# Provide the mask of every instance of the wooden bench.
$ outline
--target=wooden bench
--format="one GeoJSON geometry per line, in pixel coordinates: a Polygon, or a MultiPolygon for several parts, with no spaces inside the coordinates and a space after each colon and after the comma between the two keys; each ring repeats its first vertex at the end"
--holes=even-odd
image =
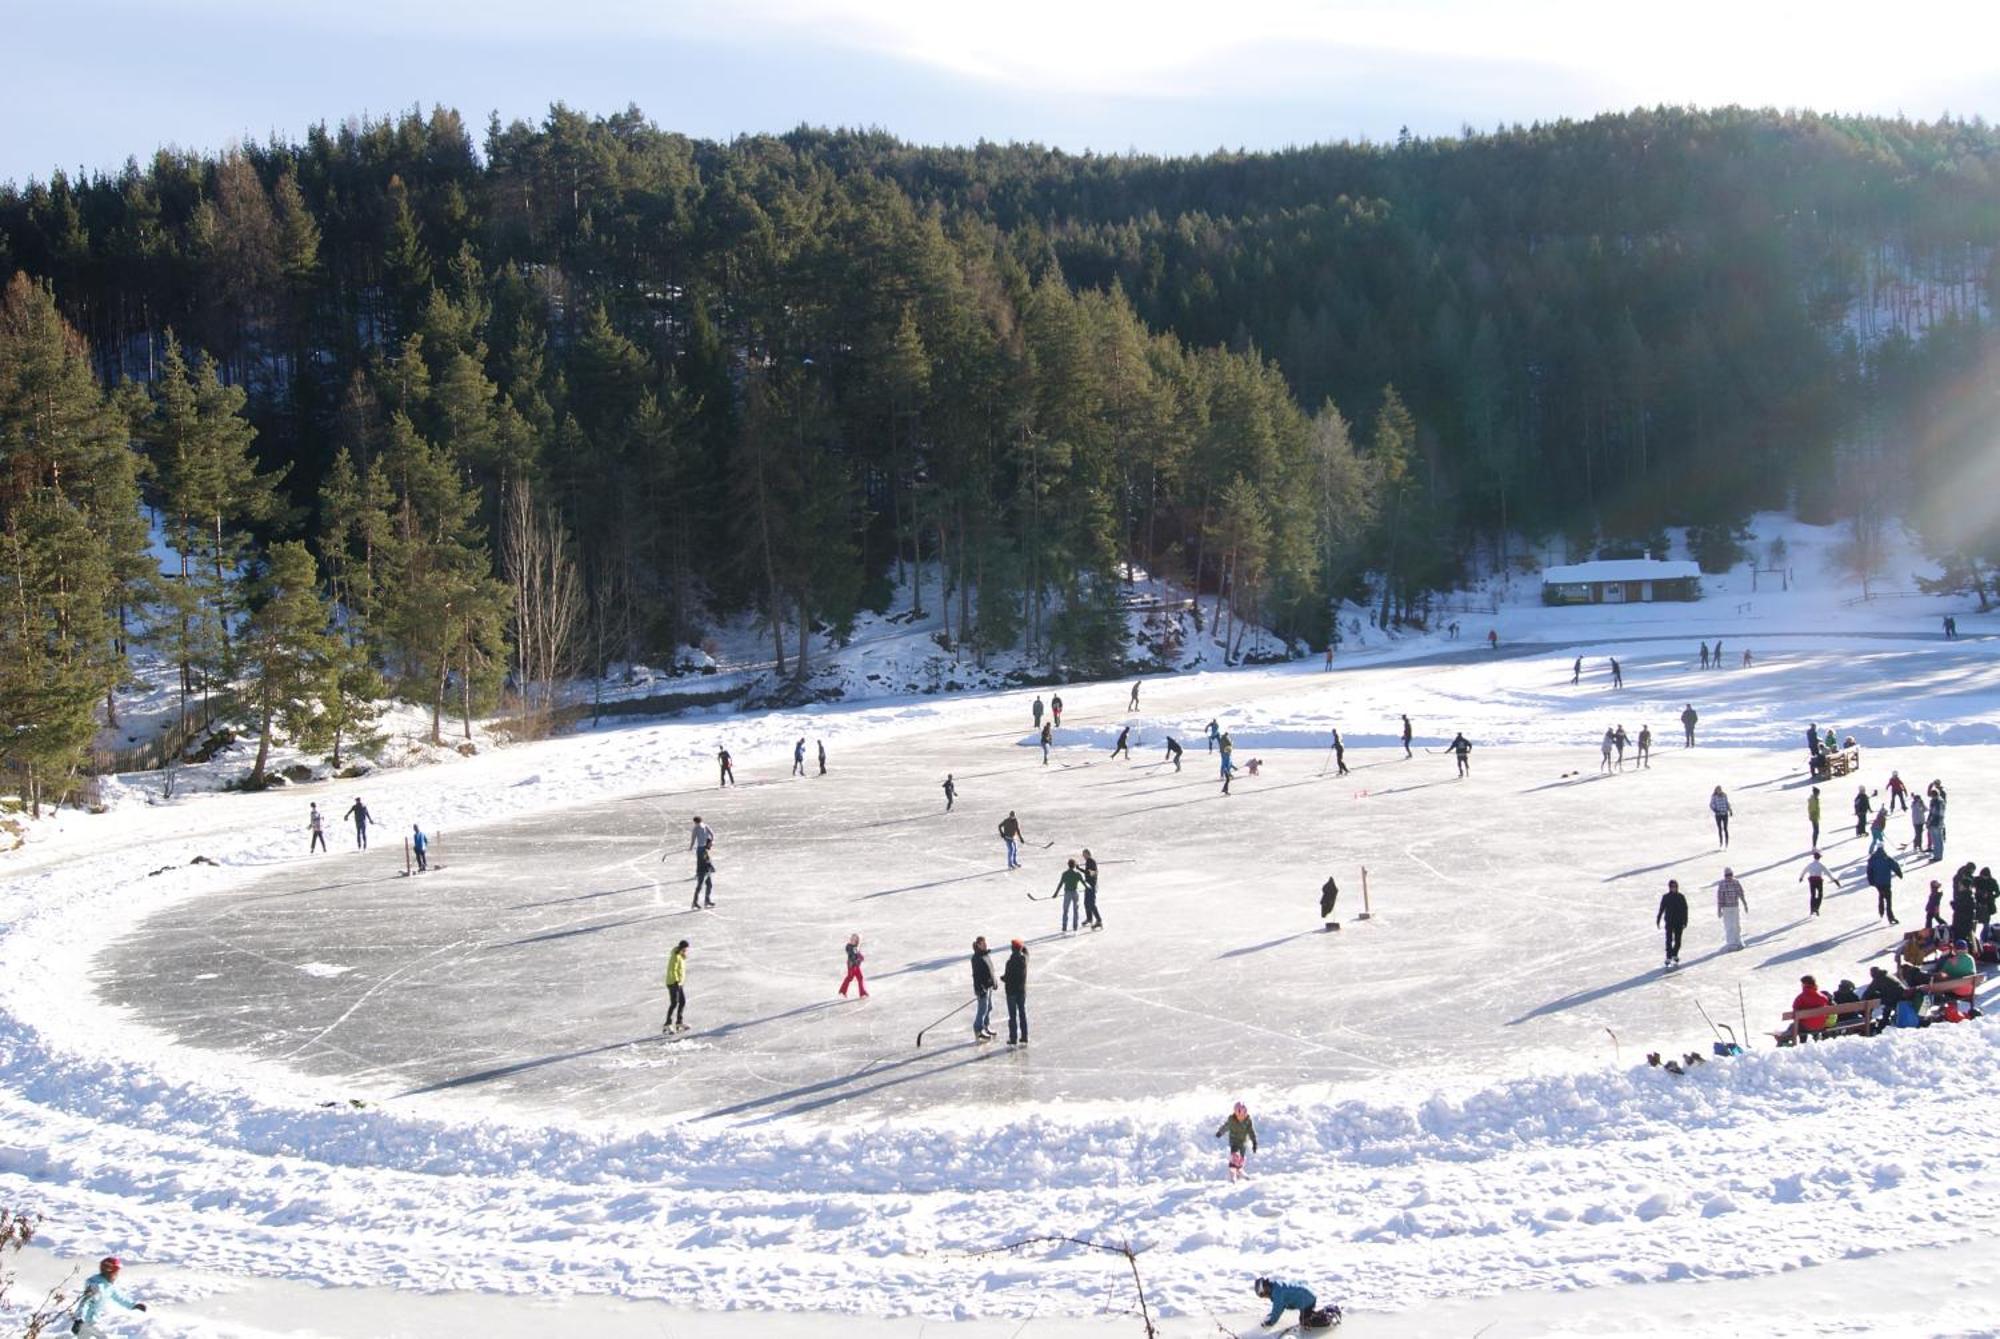
{"type": "Polygon", "coordinates": [[[1860,752],[1858,748],[1836,751],[1823,751],[1813,757],[1810,770],[1814,779],[1823,780],[1846,776],[1858,771],[1860,766],[1860,752]]]}
{"type": "Polygon", "coordinates": [[[1804,1021],[1821,1018],[1829,1019],[1826,1027],[1817,1031],[1820,1037],[1866,1033],[1872,1025],[1872,1017],[1878,1001],[1870,999],[1849,1003],[1838,1003],[1816,1008],[1786,1011],[1782,1017],[1794,1026],[1782,1032],[1769,1033],[1781,1047],[1795,1044],[1803,1037],[1799,1024],[1804,1021]]]}

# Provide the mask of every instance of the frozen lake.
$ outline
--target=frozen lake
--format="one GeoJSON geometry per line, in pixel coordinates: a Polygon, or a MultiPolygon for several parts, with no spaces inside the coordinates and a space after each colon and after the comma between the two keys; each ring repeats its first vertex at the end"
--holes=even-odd
{"type": "MultiPolygon", "coordinates": [[[[1024,740],[1028,695],[960,712],[949,727],[835,747],[830,775],[787,778],[788,752],[738,759],[740,788],[687,785],[443,833],[438,871],[403,879],[397,815],[379,803],[375,851],[356,855],[343,824],[330,830],[335,854],[292,861],[250,885],[184,901],[135,927],[102,957],[108,997],[184,1044],[232,1051],[314,1075],[330,1099],[428,1099],[551,1116],[753,1123],[788,1117],[855,1119],[957,1106],[991,1108],[1276,1092],[1324,1082],[1438,1083],[1707,1047],[1697,1002],[1740,1031],[1739,984],[1760,1034],[1809,972],[1860,979],[1892,942],[1858,876],[1847,785],[1825,787],[1826,858],[1848,885],[1810,922],[1796,874],[1807,850],[1802,749],[1680,745],[1675,697],[1728,687],[1713,726],[1765,739],[1791,733],[1785,713],[1808,681],[1855,726],[1856,704],[1920,673],[1943,693],[1989,691],[1985,654],[1887,648],[1722,677],[1682,675],[1669,653],[1631,655],[1625,695],[1569,687],[1565,666],[1461,657],[1441,665],[1245,682],[1231,701],[1171,680],[1148,684],[1129,761],[1107,756],[1125,692],[1115,684],[1073,691],[1064,739],[1046,768],[1024,740]],[[917,1031],[969,996],[967,953],[973,935],[1030,942],[1032,1047],[1013,1054],[1001,1043],[974,1045],[968,1009],[913,1046],[917,1031]],[[1051,892],[1065,858],[1087,845],[1102,864],[1102,931],[1062,937],[1051,892]],[[1602,776],[1588,736],[1611,717],[1661,735],[1652,768],[1602,776]],[[1750,893],[1747,952],[1723,956],[1710,887],[1729,862],[1750,893]],[[1681,971],[1664,975],[1653,910],[1672,876],[1695,908],[1681,971]],[[717,910],[691,911],[687,828],[697,812],[717,831],[717,910]],[[688,1034],[662,1040],[662,965],[677,939],[690,939],[688,1034]],[[1223,797],[1199,728],[1211,714],[1238,727],[1237,761],[1265,763],[1223,797]],[[865,1004],[835,997],[847,934],[862,933],[872,996],[865,1004]],[[1348,730],[1350,777],[1333,776],[1325,749],[1290,747],[1335,723],[1348,730]],[[1705,803],[1721,783],[1737,807],[1732,850],[1719,853],[1705,803]],[[1027,831],[1023,870],[1008,872],[994,827],[1013,808],[1027,831]],[[1466,780],[1435,746],[1461,724],[1481,744],[1466,780]],[[1320,930],[1317,889],[1330,873],[1341,883],[1340,933],[1320,930]],[[1419,718],[1416,758],[1389,741],[1401,703],[1419,718]],[[1189,748],[1180,774],[1161,760],[1169,729],[1189,748]],[[939,783],[951,771],[961,791],[946,815],[939,783]],[[1376,915],[1361,920],[1364,866],[1376,915]]],[[[1931,748],[1868,749],[1864,776],[1876,787],[1894,767],[1919,784],[1947,763],[1931,748]]],[[[1991,831],[1988,785],[1960,787],[1955,831],[1991,831]]],[[[1992,775],[2000,749],[1951,749],[1953,784],[1992,775]]],[[[1922,917],[1916,865],[1902,907],[1922,917]]]]}

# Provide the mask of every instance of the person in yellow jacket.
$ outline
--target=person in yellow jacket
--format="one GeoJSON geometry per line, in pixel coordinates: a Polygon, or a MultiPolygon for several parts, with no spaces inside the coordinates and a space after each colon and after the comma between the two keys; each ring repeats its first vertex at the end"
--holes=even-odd
{"type": "Polygon", "coordinates": [[[689,941],[683,939],[677,943],[668,960],[665,975],[665,982],[669,995],[669,1007],[661,1031],[665,1033],[688,1030],[684,1018],[686,999],[684,984],[689,941]]]}

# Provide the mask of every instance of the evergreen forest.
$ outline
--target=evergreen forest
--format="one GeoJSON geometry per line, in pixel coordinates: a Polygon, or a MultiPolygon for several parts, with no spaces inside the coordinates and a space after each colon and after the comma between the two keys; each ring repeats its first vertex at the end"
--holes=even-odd
{"type": "Polygon", "coordinates": [[[1982,124],[1667,108],[1459,135],[1181,158],[1063,153],[1028,144],[920,147],[879,132],[815,129],[711,143],[658,128],[637,110],[596,118],[556,105],[541,121],[469,127],[448,108],[315,128],[305,136],[0,186],[0,768],[35,802],[71,791],[139,638],[179,670],[183,716],[229,715],[341,757],[387,692],[429,707],[435,732],[500,703],[547,708],[564,677],[627,662],[680,663],[720,619],[753,617],[779,674],[807,689],[815,636],[893,604],[941,618],[940,644],[971,659],[1007,650],[1071,673],[1114,672],[1129,653],[1121,591],[1140,572],[1185,582],[1224,643],[1255,624],[1296,652],[1328,643],[1343,599],[1386,626],[1425,620],[1433,594],[1555,538],[1571,557],[1658,549],[1665,526],[1688,526],[1704,565],[1728,565],[1750,512],[1771,507],[1850,526],[1860,576],[1888,523],[1915,525],[1948,581],[1982,590],[2000,546],[1991,352],[2000,249],[2000,134],[1982,124]]]}

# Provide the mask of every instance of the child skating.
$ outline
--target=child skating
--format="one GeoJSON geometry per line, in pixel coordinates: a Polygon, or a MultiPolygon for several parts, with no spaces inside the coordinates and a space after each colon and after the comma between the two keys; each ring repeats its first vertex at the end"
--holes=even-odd
{"type": "Polygon", "coordinates": [[[869,998],[861,966],[865,959],[860,947],[861,937],[858,933],[850,934],[845,946],[846,962],[846,974],[839,988],[839,994],[845,1000],[850,983],[859,986],[859,999],[869,998]]]}

